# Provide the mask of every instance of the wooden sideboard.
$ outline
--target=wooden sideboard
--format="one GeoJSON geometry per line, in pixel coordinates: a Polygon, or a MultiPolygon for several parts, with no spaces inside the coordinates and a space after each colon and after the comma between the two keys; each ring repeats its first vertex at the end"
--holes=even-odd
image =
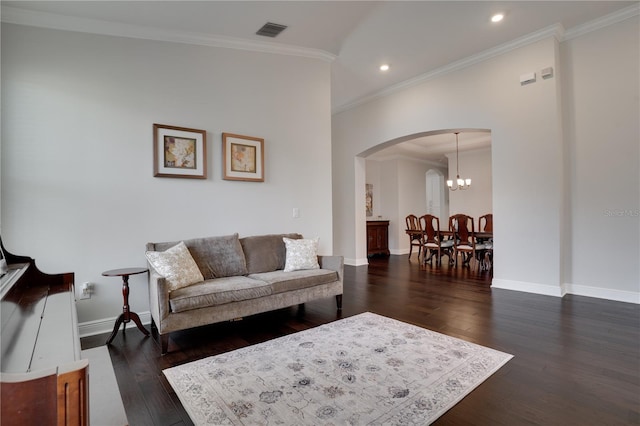
{"type": "Polygon", "coordinates": [[[379,254],[388,256],[390,254],[388,246],[388,232],[389,220],[369,220],[367,223],[367,256],[371,256],[379,254]]]}

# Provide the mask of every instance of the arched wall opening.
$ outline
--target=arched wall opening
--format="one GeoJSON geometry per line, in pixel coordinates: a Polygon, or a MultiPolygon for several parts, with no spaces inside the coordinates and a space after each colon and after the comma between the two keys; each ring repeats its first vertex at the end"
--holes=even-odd
{"type": "Polygon", "coordinates": [[[616,218],[606,214],[615,206],[628,209],[638,207],[638,181],[620,178],[627,170],[637,170],[638,134],[637,118],[638,104],[632,89],[637,87],[638,63],[638,19],[628,19],[560,43],[554,35],[528,41],[498,55],[413,82],[398,89],[353,105],[332,115],[332,202],[334,252],[342,254],[347,265],[367,264],[366,249],[355,245],[364,238],[366,227],[359,210],[364,211],[364,154],[382,144],[430,129],[453,128],[468,126],[491,129],[492,184],[495,246],[492,287],[559,296],[568,293],[638,302],[637,236],[638,222],[636,217],[616,218]],[[604,261],[595,266],[584,242],[593,238],[595,233],[601,239],[636,248],[605,256],[604,261]],[[523,73],[542,69],[551,66],[557,71],[552,78],[537,80],[534,84],[521,85],[518,78],[523,73]],[[602,161],[616,166],[603,169],[608,173],[594,174],[602,165],[602,161]],[[594,193],[593,188],[621,188],[621,190],[594,193]],[[592,55],[595,43],[601,47],[597,56],[592,55]],[[615,135],[603,146],[603,135],[615,135]],[[608,105],[594,111],[592,105],[608,105]],[[634,154],[621,156],[619,151],[634,154]]]}
{"type": "MultiPolygon", "coordinates": [[[[354,193],[365,193],[365,185],[373,194],[374,214],[365,215],[356,203],[357,222],[364,224],[369,220],[389,220],[389,251],[395,255],[409,254],[410,246],[405,230],[405,217],[410,214],[421,216],[425,214],[434,214],[440,218],[441,227],[446,227],[450,211],[449,200],[453,201],[455,212],[468,214],[475,217],[492,212],[491,163],[491,133],[488,129],[460,128],[433,130],[411,134],[381,143],[359,154],[356,158],[356,175],[354,193]],[[457,164],[454,132],[460,132],[460,163],[470,170],[474,182],[468,190],[450,191],[446,185],[446,179],[455,179],[457,164]]],[[[356,238],[356,252],[367,253],[367,237],[365,232],[356,238]]],[[[369,263],[362,260],[359,264],[369,263]]]]}
{"type": "Polygon", "coordinates": [[[559,79],[541,80],[532,85],[521,86],[517,78],[524,69],[537,69],[543,66],[556,66],[558,49],[557,40],[548,38],[442,76],[422,82],[404,90],[371,101],[332,116],[333,222],[334,251],[344,255],[346,265],[367,264],[366,243],[364,156],[379,149],[381,144],[407,139],[409,135],[424,133],[424,129],[457,129],[466,127],[491,130],[492,183],[495,247],[492,286],[546,294],[561,295],[561,260],[565,195],[563,146],[559,79]]]}

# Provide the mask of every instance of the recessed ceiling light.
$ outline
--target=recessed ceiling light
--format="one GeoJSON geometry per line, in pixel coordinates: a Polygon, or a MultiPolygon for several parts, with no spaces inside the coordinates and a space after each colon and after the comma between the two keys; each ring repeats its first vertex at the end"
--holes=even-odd
{"type": "Polygon", "coordinates": [[[491,21],[495,23],[502,21],[504,17],[504,14],[500,13],[499,13],[492,16],[491,21]]]}
{"type": "Polygon", "coordinates": [[[388,71],[390,67],[388,64],[383,64],[379,67],[380,71],[388,71]]]}

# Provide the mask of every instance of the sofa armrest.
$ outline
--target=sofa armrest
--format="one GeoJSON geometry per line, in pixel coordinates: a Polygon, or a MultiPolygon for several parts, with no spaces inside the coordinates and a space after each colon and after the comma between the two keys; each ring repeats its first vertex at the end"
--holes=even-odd
{"type": "Polygon", "coordinates": [[[323,256],[318,256],[318,261],[321,269],[326,269],[333,270],[338,272],[338,277],[340,282],[343,282],[344,260],[343,256],[323,256]]]}
{"type": "Polygon", "coordinates": [[[162,331],[161,324],[162,320],[168,317],[170,311],[169,302],[169,295],[168,286],[165,277],[161,275],[149,264],[149,297],[150,311],[158,329],[162,331]]]}

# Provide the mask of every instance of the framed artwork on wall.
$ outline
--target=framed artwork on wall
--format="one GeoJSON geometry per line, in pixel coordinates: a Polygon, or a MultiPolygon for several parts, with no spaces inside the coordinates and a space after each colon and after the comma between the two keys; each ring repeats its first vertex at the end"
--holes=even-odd
{"type": "Polygon", "coordinates": [[[371,184],[365,184],[365,192],[366,212],[366,216],[369,217],[373,216],[373,185],[371,184]]]}
{"type": "Polygon", "coordinates": [[[228,133],[222,133],[222,140],[223,168],[223,179],[230,180],[264,182],[264,140],[265,139],[228,133]]]}
{"type": "Polygon", "coordinates": [[[154,177],[168,177],[206,179],[207,170],[206,163],[206,130],[193,129],[159,124],[153,124],[154,136],[154,177]]]}

